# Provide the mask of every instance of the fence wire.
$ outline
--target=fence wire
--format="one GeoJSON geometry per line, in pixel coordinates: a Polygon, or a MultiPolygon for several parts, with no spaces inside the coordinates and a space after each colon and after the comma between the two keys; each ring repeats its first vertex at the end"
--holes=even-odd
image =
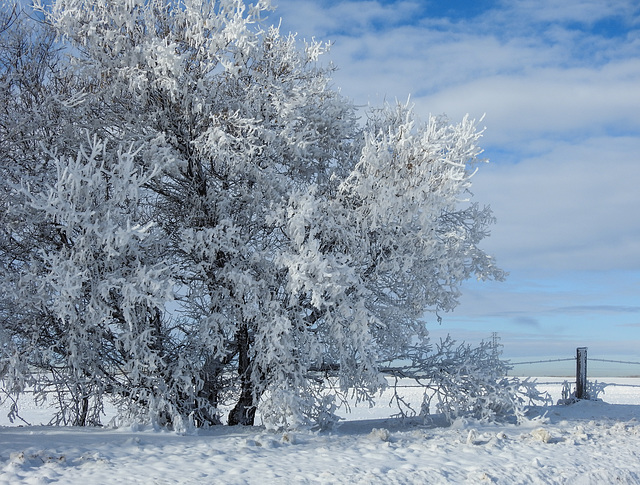
{"type": "Polygon", "coordinates": [[[594,361],[601,362],[614,363],[627,364],[636,365],[640,365],[640,362],[625,361],[613,360],[604,359],[592,358],[588,358],[588,361],[594,361]]]}
{"type": "MultiPolygon", "coordinates": [[[[528,364],[535,364],[574,361],[578,360],[576,356],[568,358],[551,359],[519,362],[511,362],[507,361],[507,366],[512,366],[528,364]]],[[[587,362],[598,362],[622,364],[635,365],[640,365],[640,362],[604,359],[588,357],[587,362]]],[[[612,383],[600,383],[606,386],[625,387],[640,388],[640,385],[612,383]]],[[[425,386],[417,385],[395,385],[399,388],[420,388],[425,386]]],[[[559,384],[557,380],[552,382],[535,382],[539,385],[550,385],[559,384]]]]}
{"type": "MultiPolygon", "coordinates": [[[[527,364],[534,364],[558,362],[571,361],[576,361],[578,357],[573,357],[569,358],[553,359],[521,362],[509,362],[508,365],[513,366],[527,364]]],[[[586,362],[597,362],[612,363],[630,365],[640,365],[640,362],[596,358],[588,357],[586,362]]],[[[640,385],[615,383],[600,383],[606,386],[640,388],[640,385]]],[[[536,382],[540,385],[551,384],[557,384],[554,382],[542,382],[544,383],[536,382]]]]}
{"type": "MultiPolygon", "coordinates": [[[[577,359],[574,357],[572,358],[555,359],[543,360],[536,361],[516,362],[509,362],[509,365],[516,365],[529,364],[546,363],[553,362],[570,361],[574,361],[577,359]]],[[[594,359],[589,359],[592,360],[594,359]]]]}
{"type": "MultiPolygon", "coordinates": [[[[557,362],[568,361],[575,361],[577,357],[573,357],[569,358],[555,359],[532,361],[520,362],[509,362],[509,365],[536,364],[541,363],[557,362]]],[[[587,360],[589,361],[593,361],[609,363],[629,364],[634,365],[640,365],[640,362],[603,359],[589,357],[587,360]]]]}

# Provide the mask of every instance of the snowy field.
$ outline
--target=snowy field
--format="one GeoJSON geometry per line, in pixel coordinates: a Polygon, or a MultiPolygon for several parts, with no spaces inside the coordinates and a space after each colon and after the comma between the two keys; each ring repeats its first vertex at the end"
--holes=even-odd
{"type": "MultiPolygon", "coordinates": [[[[273,434],[261,428],[220,427],[189,436],[154,430],[57,428],[44,426],[19,426],[6,418],[6,402],[0,408],[0,484],[34,484],[53,483],[76,484],[330,484],[437,484],[481,483],[518,484],[608,484],[617,483],[640,484],[640,378],[601,378],[597,382],[618,384],[605,386],[601,402],[582,402],[568,406],[545,407],[545,417],[533,419],[519,426],[487,424],[461,420],[446,428],[436,421],[426,423],[416,420],[405,422],[389,418],[391,412],[383,398],[373,409],[352,409],[341,426],[333,432],[302,431],[273,434]]],[[[22,409],[25,419],[33,424],[48,421],[48,410],[37,409],[25,402],[22,409]]],[[[555,400],[559,399],[563,379],[539,378],[540,388],[549,391],[555,400]]],[[[408,387],[405,396],[418,402],[421,390],[408,387]]]]}

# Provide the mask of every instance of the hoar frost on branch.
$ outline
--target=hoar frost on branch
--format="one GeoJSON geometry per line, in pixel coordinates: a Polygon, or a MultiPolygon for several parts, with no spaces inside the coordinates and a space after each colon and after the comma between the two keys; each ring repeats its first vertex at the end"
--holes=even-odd
{"type": "MultiPolygon", "coordinates": [[[[58,422],[77,425],[99,423],[105,394],[118,394],[131,400],[148,399],[140,393],[157,385],[144,381],[155,380],[154,374],[165,366],[162,361],[160,319],[164,306],[171,296],[172,283],[163,265],[155,261],[146,261],[147,255],[157,243],[152,221],[139,225],[146,218],[141,213],[139,189],[155,174],[141,175],[135,163],[136,151],[110,153],[103,142],[93,136],[80,149],[76,159],[67,159],[51,154],[57,173],[55,184],[44,191],[33,193],[28,185],[23,185],[18,192],[24,205],[10,208],[21,214],[28,223],[39,226],[48,232],[47,244],[33,253],[13,282],[18,314],[33,312],[40,316],[27,327],[23,321],[14,327],[4,324],[14,336],[4,349],[27,360],[42,373],[32,377],[37,392],[42,396],[55,389],[59,407],[58,422]]],[[[19,381],[6,379],[10,386],[21,386],[19,381]]]]}
{"type": "Polygon", "coordinates": [[[441,415],[450,423],[459,418],[471,418],[483,421],[502,419],[510,419],[519,423],[526,420],[526,408],[530,405],[550,404],[551,400],[549,394],[539,392],[534,382],[506,376],[510,366],[500,359],[500,345],[495,342],[482,341],[478,346],[458,343],[449,336],[434,345],[407,346],[402,353],[395,356],[395,361],[381,365],[385,373],[395,379],[392,383],[393,395],[390,403],[398,412],[401,417],[428,416],[434,413],[441,415]],[[401,389],[407,382],[416,383],[424,388],[423,400],[420,409],[415,409],[403,399],[401,389]]]}
{"type": "Polygon", "coordinates": [[[317,373],[328,368],[337,373],[340,390],[355,389],[359,400],[369,400],[385,383],[379,364],[403,355],[410,346],[428,341],[422,315],[450,311],[458,304],[460,283],[469,277],[502,279],[503,273],[479,247],[493,220],[489,209],[470,202],[471,178],[478,165],[480,130],[469,118],[455,124],[439,116],[420,124],[408,104],[368,110],[365,123],[359,123],[354,105],[329,86],[332,68],[317,63],[328,46],[314,41],[303,45],[273,28],[261,29],[270,6],[265,0],[249,6],[237,0],[60,0],[35,5],[57,36],[66,58],[40,82],[64,86],[42,103],[58,115],[59,134],[39,140],[35,129],[33,157],[49,170],[38,174],[44,183],[4,184],[3,200],[13,223],[2,233],[5,239],[24,242],[25,228],[44,233],[14,265],[15,254],[3,253],[3,273],[15,273],[2,288],[2,371],[18,394],[29,378],[44,395],[52,387],[59,394],[62,422],[95,423],[107,393],[119,402],[122,419],[143,420],[179,428],[219,424],[226,406],[229,424],[253,424],[257,409],[268,426],[283,427],[330,420],[335,406],[317,373]],[[19,325],[12,323],[12,313],[22,315],[19,325]]]}

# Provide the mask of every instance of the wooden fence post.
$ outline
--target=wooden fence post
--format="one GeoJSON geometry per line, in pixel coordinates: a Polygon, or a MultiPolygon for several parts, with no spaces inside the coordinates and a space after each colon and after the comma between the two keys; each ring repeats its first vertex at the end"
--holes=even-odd
{"type": "Polygon", "coordinates": [[[579,399],[590,399],[587,390],[587,347],[577,347],[576,384],[575,398],[579,399]]]}

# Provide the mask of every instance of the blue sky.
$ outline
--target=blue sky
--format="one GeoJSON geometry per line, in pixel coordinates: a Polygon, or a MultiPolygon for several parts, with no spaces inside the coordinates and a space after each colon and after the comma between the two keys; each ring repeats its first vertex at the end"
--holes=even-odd
{"type": "MultiPolygon", "coordinates": [[[[455,338],[474,342],[498,332],[504,345],[504,356],[513,361],[572,357],[577,346],[588,346],[590,357],[640,361],[640,4],[634,0],[589,0],[401,1],[273,0],[277,7],[271,18],[282,19],[281,30],[297,32],[300,38],[314,38],[333,42],[329,58],[338,68],[333,83],[360,106],[410,98],[420,116],[445,113],[455,122],[468,113],[486,127],[482,143],[489,162],[475,177],[473,191],[477,201],[491,205],[498,220],[484,246],[510,275],[505,283],[465,283],[461,305],[438,326],[429,315],[426,319],[435,338],[450,332],[455,338]]],[[[592,373],[640,373],[640,366],[610,366],[592,363],[592,373]]],[[[573,372],[572,363],[553,365],[567,375],[573,372]]],[[[533,366],[530,373],[546,373],[552,370],[533,366]]]]}

